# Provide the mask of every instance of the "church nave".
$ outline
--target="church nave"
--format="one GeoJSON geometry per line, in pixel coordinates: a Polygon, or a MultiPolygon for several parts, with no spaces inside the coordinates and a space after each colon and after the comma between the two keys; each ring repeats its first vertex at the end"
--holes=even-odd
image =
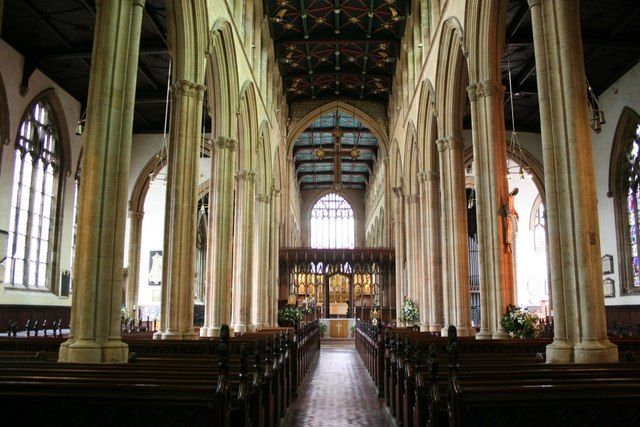
{"type": "Polygon", "coordinates": [[[288,427],[301,426],[384,426],[391,425],[384,414],[382,404],[377,396],[376,389],[367,372],[360,358],[352,346],[342,345],[323,345],[316,360],[311,368],[307,378],[303,384],[287,424],[288,427]]]}

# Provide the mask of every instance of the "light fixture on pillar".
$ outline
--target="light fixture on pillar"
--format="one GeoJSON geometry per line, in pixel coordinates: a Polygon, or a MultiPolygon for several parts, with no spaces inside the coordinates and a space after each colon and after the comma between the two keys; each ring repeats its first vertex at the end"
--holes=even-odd
{"type": "Polygon", "coordinates": [[[606,124],[605,114],[603,110],[601,109],[596,96],[588,80],[585,75],[585,77],[588,93],[588,102],[591,109],[592,117],[590,120],[592,129],[596,133],[601,133],[601,124],[606,124]]]}
{"type": "Polygon", "coordinates": [[[521,146],[516,129],[514,105],[514,96],[513,91],[511,70],[509,58],[507,58],[509,89],[509,97],[511,112],[511,119],[512,129],[511,136],[509,140],[508,154],[512,157],[512,161],[516,163],[515,165],[509,167],[509,159],[507,159],[507,180],[511,181],[511,175],[517,175],[522,180],[532,178],[529,169],[526,165],[526,157],[524,151],[521,146]]]}
{"type": "Polygon", "coordinates": [[[86,120],[86,108],[81,115],[81,117],[77,124],[75,132],[76,135],[81,136],[83,133],[85,128],[86,120]]]}

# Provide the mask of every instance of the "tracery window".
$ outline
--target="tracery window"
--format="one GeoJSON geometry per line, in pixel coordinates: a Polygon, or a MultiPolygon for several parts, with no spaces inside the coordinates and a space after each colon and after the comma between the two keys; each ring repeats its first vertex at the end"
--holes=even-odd
{"type": "Polygon", "coordinates": [[[533,231],[534,243],[534,250],[538,252],[546,251],[546,221],[544,204],[540,201],[542,200],[539,194],[533,205],[531,223],[531,230],[533,231]]]}
{"type": "MultiPolygon", "coordinates": [[[[204,302],[206,285],[206,265],[207,243],[207,211],[202,204],[198,216],[198,222],[196,246],[196,277],[194,289],[194,296],[197,302],[204,302]]],[[[206,201],[204,197],[200,203],[208,203],[208,196],[206,196],[206,201]]]]}
{"type": "Polygon", "coordinates": [[[314,206],[311,213],[310,228],[311,246],[314,248],[354,248],[355,244],[355,220],[353,210],[351,206],[344,198],[333,192],[322,197],[314,206]]]}
{"type": "Polygon", "coordinates": [[[630,252],[631,270],[631,285],[635,288],[640,288],[640,263],[638,251],[638,246],[640,242],[639,212],[640,192],[640,158],[639,154],[640,148],[640,124],[636,129],[635,136],[630,144],[630,148],[627,153],[628,164],[625,178],[627,201],[627,231],[629,239],[628,242],[630,252]]]}
{"type": "Polygon", "coordinates": [[[5,283],[33,288],[45,288],[51,283],[50,272],[56,198],[58,172],[60,168],[58,148],[58,136],[49,105],[44,98],[34,104],[25,114],[21,122],[15,147],[16,155],[14,170],[5,278],[5,283]]]}

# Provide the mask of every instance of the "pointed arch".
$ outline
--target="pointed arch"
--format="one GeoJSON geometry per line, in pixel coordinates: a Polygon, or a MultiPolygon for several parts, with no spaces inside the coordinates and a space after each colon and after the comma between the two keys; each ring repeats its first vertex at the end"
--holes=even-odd
{"type": "Polygon", "coordinates": [[[270,194],[272,183],[272,176],[271,163],[269,160],[269,156],[271,152],[271,146],[268,120],[264,119],[261,123],[258,134],[257,159],[257,175],[258,179],[257,188],[257,193],[265,195],[270,194]]]}
{"type": "Polygon", "coordinates": [[[454,16],[444,22],[440,39],[438,63],[436,78],[437,109],[441,114],[438,123],[440,136],[462,136],[462,120],[466,103],[466,87],[469,81],[467,60],[468,52],[464,43],[464,34],[460,23],[454,16]]]}
{"type": "Polygon", "coordinates": [[[254,170],[256,165],[255,155],[258,141],[258,122],[256,96],[254,84],[247,80],[243,85],[240,95],[240,102],[238,112],[238,150],[238,165],[239,169],[254,170]]]}
{"type": "Polygon", "coordinates": [[[405,153],[404,157],[405,171],[404,181],[407,185],[407,195],[415,196],[419,194],[418,176],[419,170],[419,156],[417,135],[417,131],[413,121],[410,120],[407,127],[407,133],[405,141],[405,153]]]}
{"type": "Polygon", "coordinates": [[[403,177],[403,165],[398,142],[395,138],[390,149],[390,155],[389,159],[390,167],[390,180],[392,188],[402,188],[404,180],[403,177]]]}
{"type": "Polygon", "coordinates": [[[212,26],[207,54],[208,62],[206,79],[208,88],[208,97],[207,97],[209,113],[212,119],[212,136],[217,137],[222,136],[236,139],[236,113],[238,109],[238,72],[232,26],[227,20],[220,19],[212,26]]]}
{"type": "Polygon", "coordinates": [[[501,61],[504,45],[507,21],[508,0],[470,0],[466,2],[465,25],[465,43],[469,49],[469,71],[470,81],[474,83],[489,81],[501,82],[501,61]]]}
{"type": "Polygon", "coordinates": [[[326,103],[310,112],[291,127],[287,141],[287,153],[292,154],[295,142],[305,129],[324,113],[337,110],[348,114],[365,124],[377,139],[382,151],[380,152],[383,157],[388,151],[389,147],[387,133],[383,125],[379,123],[371,116],[362,110],[347,102],[337,100],[326,103]]]}
{"type": "Polygon", "coordinates": [[[431,82],[429,79],[422,82],[419,106],[418,119],[419,126],[417,135],[420,164],[421,169],[425,171],[435,171],[439,170],[437,148],[435,143],[438,131],[437,124],[436,93],[431,82]]]}

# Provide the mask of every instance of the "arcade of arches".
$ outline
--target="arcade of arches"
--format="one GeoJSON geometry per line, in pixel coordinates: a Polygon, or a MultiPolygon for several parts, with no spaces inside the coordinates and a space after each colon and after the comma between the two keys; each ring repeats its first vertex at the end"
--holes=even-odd
{"type": "MultiPolygon", "coordinates": [[[[639,36],[627,22],[605,44],[584,31],[613,31],[615,17],[592,23],[578,0],[439,0],[333,1],[129,0],[92,2],[70,1],[67,9],[38,0],[36,9],[5,0],[0,45],[0,282],[0,305],[10,314],[9,307],[70,307],[70,336],[60,347],[61,362],[125,362],[129,351],[119,336],[122,312],[137,319],[159,319],[154,339],[187,340],[217,336],[225,323],[237,334],[277,326],[279,308],[289,303],[306,307],[309,319],[355,318],[399,325],[399,308],[407,298],[417,302],[420,330],[445,334],[452,324],[459,335],[491,340],[509,337],[499,321],[510,303],[522,306],[553,322],[553,343],[546,348],[547,362],[590,363],[618,361],[617,349],[607,338],[609,306],[638,308],[640,289],[638,247],[640,69],[637,46],[614,42],[639,36]],[[33,19],[48,23],[40,36],[20,34],[33,19]],[[53,21],[54,12],[71,21],[86,20],[85,31],[53,21]],[[610,49],[616,51],[614,65],[602,68],[610,49]]],[[[596,2],[586,2],[601,13],[636,14],[596,2]]]]}

